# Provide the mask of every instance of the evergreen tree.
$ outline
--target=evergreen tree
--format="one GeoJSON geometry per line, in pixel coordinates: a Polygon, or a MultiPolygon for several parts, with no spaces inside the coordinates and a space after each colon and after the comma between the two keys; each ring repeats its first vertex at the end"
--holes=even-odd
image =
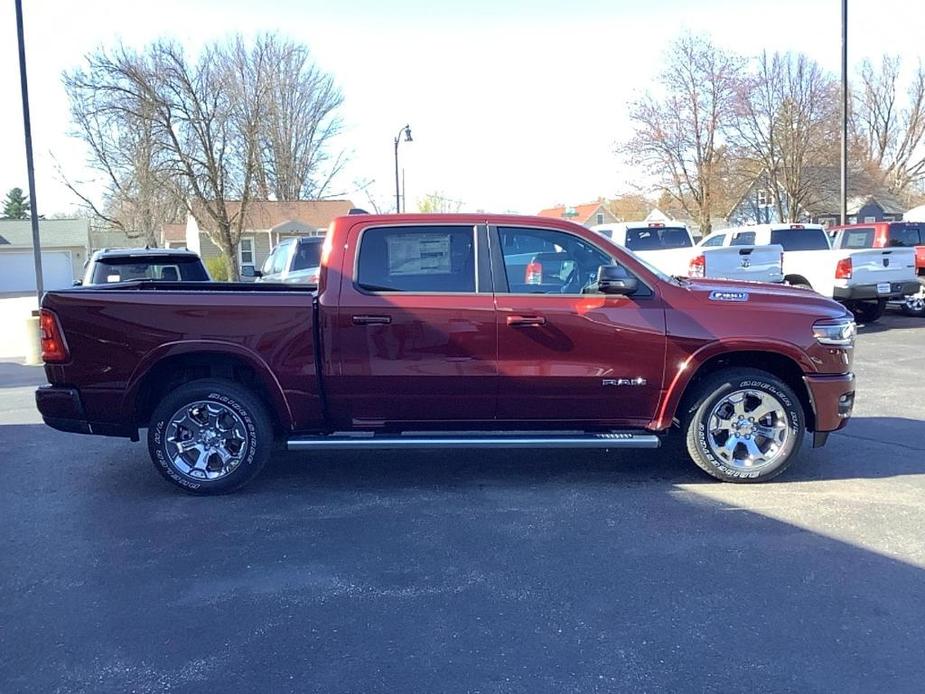
{"type": "Polygon", "coordinates": [[[28,198],[24,194],[22,188],[14,187],[8,193],[4,201],[3,208],[2,218],[7,219],[29,219],[31,212],[31,204],[28,198]]]}

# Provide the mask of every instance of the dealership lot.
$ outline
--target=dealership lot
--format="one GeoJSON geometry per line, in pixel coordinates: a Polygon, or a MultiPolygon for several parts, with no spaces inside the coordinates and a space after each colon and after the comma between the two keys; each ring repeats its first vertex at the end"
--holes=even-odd
{"type": "Polygon", "coordinates": [[[0,362],[0,524],[0,691],[451,691],[496,692],[662,690],[920,691],[925,677],[925,377],[922,367],[925,321],[890,315],[860,333],[856,363],[860,387],[854,421],[818,451],[805,446],[802,457],[780,480],[757,486],[719,485],[670,453],[580,451],[333,453],[320,460],[283,453],[248,487],[232,497],[198,498],[181,495],[156,476],[142,444],[62,434],[42,426],[31,400],[41,370],[0,362]]]}

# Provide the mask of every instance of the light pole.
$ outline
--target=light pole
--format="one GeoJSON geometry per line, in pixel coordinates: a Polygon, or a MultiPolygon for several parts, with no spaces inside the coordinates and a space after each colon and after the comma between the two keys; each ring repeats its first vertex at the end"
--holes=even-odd
{"type": "Polygon", "coordinates": [[[847,0],[842,0],[841,5],[841,118],[840,185],[840,212],[841,224],[847,224],[847,180],[848,156],[847,149],[848,127],[848,92],[847,71],[848,67],[847,54],[847,44],[848,40],[847,27],[847,0]]]}
{"type": "Polygon", "coordinates": [[[21,93],[28,182],[29,190],[30,210],[37,298],[40,303],[43,292],[43,277],[41,248],[38,219],[38,207],[36,198],[30,112],[29,107],[24,38],[22,6],[21,0],[16,0],[15,5],[20,71],[21,93]]]}
{"type": "Polygon", "coordinates": [[[399,176],[399,166],[398,153],[399,145],[402,140],[402,134],[404,134],[404,141],[409,142],[413,142],[410,127],[411,126],[406,124],[399,131],[394,140],[395,181],[396,213],[401,213],[401,196],[399,176]]]}

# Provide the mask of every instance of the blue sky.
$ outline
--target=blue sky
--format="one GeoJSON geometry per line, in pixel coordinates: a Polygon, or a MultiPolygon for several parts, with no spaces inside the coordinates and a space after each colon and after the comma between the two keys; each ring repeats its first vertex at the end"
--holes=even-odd
{"type": "MultiPolygon", "coordinates": [[[[25,0],[27,46],[40,212],[48,214],[71,210],[76,202],[57,177],[55,161],[73,178],[87,178],[81,144],[68,137],[67,101],[60,83],[60,72],[79,64],[86,51],[120,40],[137,47],[165,35],[180,39],[192,52],[205,42],[239,32],[278,31],[311,47],[319,64],[333,73],[344,94],[344,133],[338,144],[352,153],[350,164],[336,187],[365,206],[365,196],[354,191],[353,180],[372,178],[374,195],[385,203],[393,193],[391,138],[406,121],[412,125],[415,141],[401,147],[410,210],[418,198],[433,190],[465,202],[465,208],[530,213],[557,203],[578,203],[629,189],[643,179],[613,154],[613,142],[628,136],[627,103],[641,93],[659,70],[662,46],[681,31],[710,32],[717,44],[750,55],[764,50],[802,50],[834,71],[839,61],[839,0],[576,1],[519,3],[484,0],[448,3],[407,0],[395,4],[369,1],[309,2],[160,0],[156,3],[25,0]]],[[[925,9],[901,0],[850,0],[850,58],[852,63],[886,49],[902,53],[909,62],[924,54],[925,9]]],[[[1,111],[0,194],[15,185],[26,187],[13,2],[1,6],[0,86],[8,104],[1,111]]]]}

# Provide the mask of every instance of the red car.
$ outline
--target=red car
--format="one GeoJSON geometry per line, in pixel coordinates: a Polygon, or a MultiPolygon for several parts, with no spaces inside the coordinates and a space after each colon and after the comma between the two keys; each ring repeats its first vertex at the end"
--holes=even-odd
{"type": "Polygon", "coordinates": [[[844,427],[853,407],[855,384],[851,369],[855,324],[842,305],[796,287],[714,280],[684,280],[666,276],[598,234],[568,222],[534,217],[479,215],[373,216],[359,213],[333,220],[324,243],[318,288],[295,285],[150,282],[47,293],[43,301],[41,319],[48,386],[37,390],[37,405],[47,425],[66,431],[137,438],[144,427],[155,468],[170,482],[198,494],[226,492],[250,480],[269,458],[275,441],[322,456],[326,449],[479,447],[652,448],[677,427],[693,462],[718,479],[738,482],[770,479],[792,463],[807,430],[821,446],[830,432],[844,427]]]}
{"type": "Polygon", "coordinates": [[[856,224],[833,227],[828,232],[833,235],[833,247],[848,249],[901,247],[915,247],[916,272],[921,287],[917,293],[906,296],[900,305],[904,313],[914,316],[925,317],[925,223],[894,221],[856,224]]]}

